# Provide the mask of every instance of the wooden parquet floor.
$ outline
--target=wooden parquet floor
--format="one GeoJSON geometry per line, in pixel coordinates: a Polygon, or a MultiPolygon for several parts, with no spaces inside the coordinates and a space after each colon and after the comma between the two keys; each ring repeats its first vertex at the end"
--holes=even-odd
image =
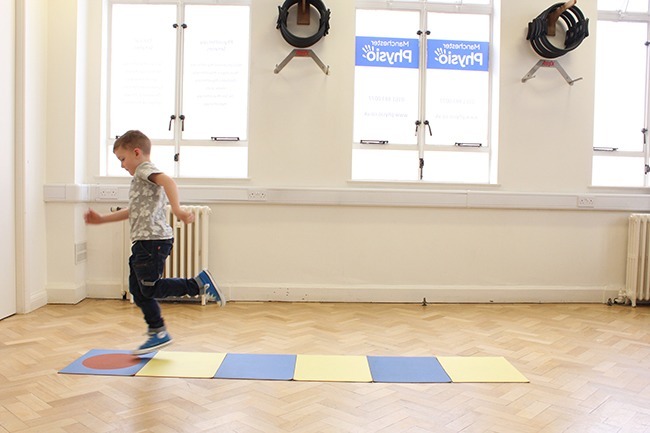
{"type": "Polygon", "coordinates": [[[27,315],[15,315],[0,322],[0,432],[62,433],[95,432],[238,432],[242,433],[307,432],[320,433],[333,432],[650,432],[650,307],[561,304],[510,305],[438,304],[427,305],[357,304],[231,303],[224,307],[163,303],[163,312],[176,343],[168,349],[199,352],[415,356],[503,356],[531,381],[527,384],[408,384],[291,382],[66,375],[56,373],[90,349],[131,349],[144,341],[144,325],[139,310],[128,302],[115,300],[87,300],[77,305],[49,305],[27,315]]]}

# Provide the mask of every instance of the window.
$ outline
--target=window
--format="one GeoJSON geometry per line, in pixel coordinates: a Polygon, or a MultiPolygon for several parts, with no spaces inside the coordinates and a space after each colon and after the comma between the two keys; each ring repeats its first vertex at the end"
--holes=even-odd
{"type": "Polygon", "coordinates": [[[249,39],[249,6],[245,4],[202,4],[186,1],[161,1],[154,3],[123,0],[110,1],[108,50],[107,135],[103,166],[106,175],[116,176],[124,174],[111,150],[116,137],[130,129],[140,129],[153,140],[152,160],[164,171],[177,177],[240,178],[247,176],[247,142],[249,39]]]}
{"type": "Polygon", "coordinates": [[[359,180],[417,181],[464,183],[488,183],[494,181],[493,160],[494,147],[491,138],[489,48],[492,30],[492,9],[490,0],[458,1],[435,1],[402,0],[393,2],[359,2],[356,14],[356,50],[352,179],[359,180]]]}
{"type": "Polygon", "coordinates": [[[592,184],[596,186],[625,186],[630,187],[649,186],[648,174],[650,167],[647,142],[648,136],[648,47],[650,18],[648,14],[648,0],[637,1],[598,0],[599,9],[596,48],[596,64],[594,138],[592,177],[592,184]]]}

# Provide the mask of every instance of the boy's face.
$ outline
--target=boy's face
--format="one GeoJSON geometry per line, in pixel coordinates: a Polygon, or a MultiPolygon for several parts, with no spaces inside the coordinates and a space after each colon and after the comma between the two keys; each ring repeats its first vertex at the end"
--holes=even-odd
{"type": "Polygon", "coordinates": [[[127,149],[120,147],[114,150],[115,155],[121,163],[121,167],[128,171],[131,176],[133,176],[137,167],[144,161],[142,150],[138,148],[132,149],[127,149]]]}

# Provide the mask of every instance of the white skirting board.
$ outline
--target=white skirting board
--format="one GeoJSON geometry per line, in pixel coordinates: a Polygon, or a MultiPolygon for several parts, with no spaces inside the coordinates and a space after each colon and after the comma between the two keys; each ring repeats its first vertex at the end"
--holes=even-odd
{"type": "Polygon", "coordinates": [[[31,312],[48,304],[48,295],[46,291],[41,291],[36,294],[32,295],[29,300],[29,304],[25,306],[24,310],[19,313],[27,313],[31,312]]]}
{"type": "Polygon", "coordinates": [[[80,302],[87,297],[86,285],[82,284],[75,284],[71,283],[69,284],[62,283],[58,284],[50,284],[46,286],[47,298],[47,304],[75,304],[80,302]]]}
{"type": "Polygon", "coordinates": [[[289,285],[280,287],[271,285],[252,285],[230,286],[221,286],[230,301],[265,301],[310,302],[415,303],[422,303],[425,298],[427,303],[606,303],[608,299],[617,296],[618,290],[611,287],[545,287],[499,286],[495,287],[485,286],[350,286],[312,285],[289,285]]]}
{"type": "MultiPolygon", "coordinates": [[[[238,285],[221,284],[220,286],[229,301],[252,302],[334,302],[357,303],[422,303],[425,298],[428,303],[606,303],[609,298],[615,298],[620,288],[597,286],[581,287],[537,286],[375,286],[368,285],[348,286],[317,285],[313,284],[305,285],[244,284],[238,285]]],[[[94,281],[88,281],[87,286],[87,294],[88,298],[111,299],[122,299],[122,284],[94,281]]]]}

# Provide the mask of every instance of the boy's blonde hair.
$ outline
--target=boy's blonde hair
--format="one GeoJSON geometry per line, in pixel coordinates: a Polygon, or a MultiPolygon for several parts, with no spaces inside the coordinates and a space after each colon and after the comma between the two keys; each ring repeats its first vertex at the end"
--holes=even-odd
{"type": "Polygon", "coordinates": [[[121,148],[131,150],[138,148],[142,150],[145,155],[149,155],[151,150],[151,141],[145,134],[138,130],[129,130],[118,138],[115,142],[113,148],[114,153],[116,149],[121,148]]]}

